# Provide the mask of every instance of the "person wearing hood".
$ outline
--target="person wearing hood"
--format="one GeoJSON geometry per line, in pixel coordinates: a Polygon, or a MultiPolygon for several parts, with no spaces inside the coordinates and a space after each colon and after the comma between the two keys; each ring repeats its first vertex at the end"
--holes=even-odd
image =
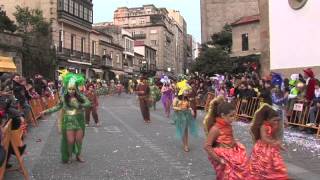
{"type": "Polygon", "coordinates": [[[303,70],[304,72],[304,77],[306,80],[306,89],[305,96],[304,96],[307,101],[311,102],[313,100],[315,93],[315,89],[316,81],[314,77],[314,74],[311,68],[308,68],[303,70]]]}

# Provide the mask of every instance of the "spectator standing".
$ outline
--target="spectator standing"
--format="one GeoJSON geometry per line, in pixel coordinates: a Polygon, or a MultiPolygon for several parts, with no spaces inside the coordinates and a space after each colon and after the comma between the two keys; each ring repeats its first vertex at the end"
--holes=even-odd
{"type": "Polygon", "coordinates": [[[306,100],[310,102],[312,101],[314,97],[316,81],[314,77],[314,74],[311,68],[308,68],[302,71],[304,71],[304,77],[306,80],[306,91],[305,96],[304,96],[306,100]]]}

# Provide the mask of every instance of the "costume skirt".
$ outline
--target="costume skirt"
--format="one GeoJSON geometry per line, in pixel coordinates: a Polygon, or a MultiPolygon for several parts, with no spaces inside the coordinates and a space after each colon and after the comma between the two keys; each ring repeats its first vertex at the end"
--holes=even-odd
{"type": "Polygon", "coordinates": [[[198,125],[196,121],[193,117],[190,110],[184,110],[182,111],[174,111],[172,118],[173,122],[174,121],[176,128],[176,137],[178,138],[182,138],[184,134],[186,128],[188,128],[188,130],[191,134],[192,135],[196,137],[198,136],[198,125]]]}
{"type": "MultiPolygon", "coordinates": [[[[72,131],[81,130],[85,131],[85,126],[84,113],[85,112],[74,115],[63,115],[63,117],[61,127],[62,132],[61,145],[61,155],[62,161],[66,162],[67,161],[69,160],[70,155],[68,152],[68,148],[67,137],[66,132],[71,130],[72,131]]],[[[81,154],[82,144],[79,144],[75,143],[73,149],[73,153],[77,155],[81,154]]]]}
{"type": "Polygon", "coordinates": [[[280,153],[280,147],[279,147],[265,143],[260,140],[255,143],[250,159],[249,163],[250,179],[251,180],[284,180],[288,179],[288,175],[286,166],[280,153]]]}
{"type": "Polygon", "coordinates": [[[209,155],[209,160],[213,166],[216,172],[216,179],[219,180],[244,180],[247,178],[248,174],[248,169],[246,151],[245,147],[241,143],[237,143],[233,148],[218,147],[214,148],[214,151],[218,157],[222,158],[225,162],[227,164],[223,165],[219,164],[210,156],[209,155]]]}

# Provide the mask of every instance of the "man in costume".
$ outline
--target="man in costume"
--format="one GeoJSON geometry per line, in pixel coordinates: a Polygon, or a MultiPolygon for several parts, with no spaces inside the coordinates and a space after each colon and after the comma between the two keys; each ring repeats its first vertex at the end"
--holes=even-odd
{"type": "Polygon", "coordinates": [[[82,75],[71,73],[67,73],[63,78],[63,94],[60,100],[60,103],[54,107],[49,109],[42,112],[42,114],[46,114],[56,112],[62,109],[62,114],[63,118],[59,118],[58,126],[62,134],[61,143],[61,154],[63,163],[70,163],[73,152],[76,156],[77,161],[84,162],[81,156],[82,142],[84,136],[85,126],[85,108],[89,108],[91,104],[87,97],[79,92],[79,87],[85,85],[85,80],[82,75]]]}
{"type": "Polygon", "coordinates": [[[136,93],[138,96],[139,101],[140,105],[141,112],[145,123],[149,123],[151,122],[150,118],[149,103],[150,89],[148,84],[147,83],[146,78],[142,75],[141,74],[139,84],[138,84],[136,89],[136,93]]]}

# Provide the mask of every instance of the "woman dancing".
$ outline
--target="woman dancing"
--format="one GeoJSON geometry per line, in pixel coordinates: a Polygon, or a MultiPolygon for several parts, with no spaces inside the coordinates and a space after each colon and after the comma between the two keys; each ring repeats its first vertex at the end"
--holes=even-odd
{"type": "Polygon", "coordinates": [[[170,116],[171,107],[173,98],[173,88],[171,87],[170,80],[167,76],[165,76],[160,80],[163,84],[163,85],[161,89],[161,93],[162,93],[161,99],[163,106],[165,110],[166,117],[169,118],[170,116]]]}
{"type": "Polygon", "coordinates": [[[250,159],[249,164],[250,176],[250,180],[272,179],[283,180],[288,180],[288,175],[286,166],[280,153],[280,149],[284,149],[282,145],[281,138],[279,135],[283,126],[280,125],[281,119],[278,112],[272,109],[271,105],[265,104],[258,109],[254,116],[253,122],[250,131],[251,131],[254,143],[254,147],[250,159]]]}
{"type": "Polygon", "coordinates": [[[209,131],[207,139],[204,145],[204,148],[207,152],[209,156],[208,158],[214,168],[216,172],[216,180],[243,180],[247,178],[248,173],[246,151],[245,146],[235,140],[233,136],[233,129],[231,124],[234,120],[236,112],[233,104],[222,101],[216,98],[213,102],[213,110],[212,117],[210,117],[214,124],[209,131]]]}
{"type": "Polygon", "coordinates": [[[63,163],[70,163],[71,157],[73,152],[76,156],[76,160],[80,162],[84,162],[81,156],[82,143],[84,135],[85,129],[85,108],[90,108],[90,102],[87,97],[79,92],[79,86],[84,86],[85,80],[81,75],[69,73],[63,78],[63,95],[58,105],[54,107],[42,112],[41,114],[47,114],[59,111],[62,108],[62,112],[63,118],[59,118],[58,126],[59,130],[62,134],[61,143],[61,157],[63,163]]]}
{"type": "Polygon", "coordinates": [[[180,87],[178,95],[178,97],[174,99],[173,106],[174,111],[172,119],[176,127],[176,134],[177,138],[182,139],[184,147],[184,152],[189,152],[188,133],[189,130],[192,135],[196,136],[198,135],[197,131],[198,131],[197,123],[193,116],[194,115],[188,99],[188,94],[191,89],[192,88],[185,83],[185,85],[180,87]]]}

